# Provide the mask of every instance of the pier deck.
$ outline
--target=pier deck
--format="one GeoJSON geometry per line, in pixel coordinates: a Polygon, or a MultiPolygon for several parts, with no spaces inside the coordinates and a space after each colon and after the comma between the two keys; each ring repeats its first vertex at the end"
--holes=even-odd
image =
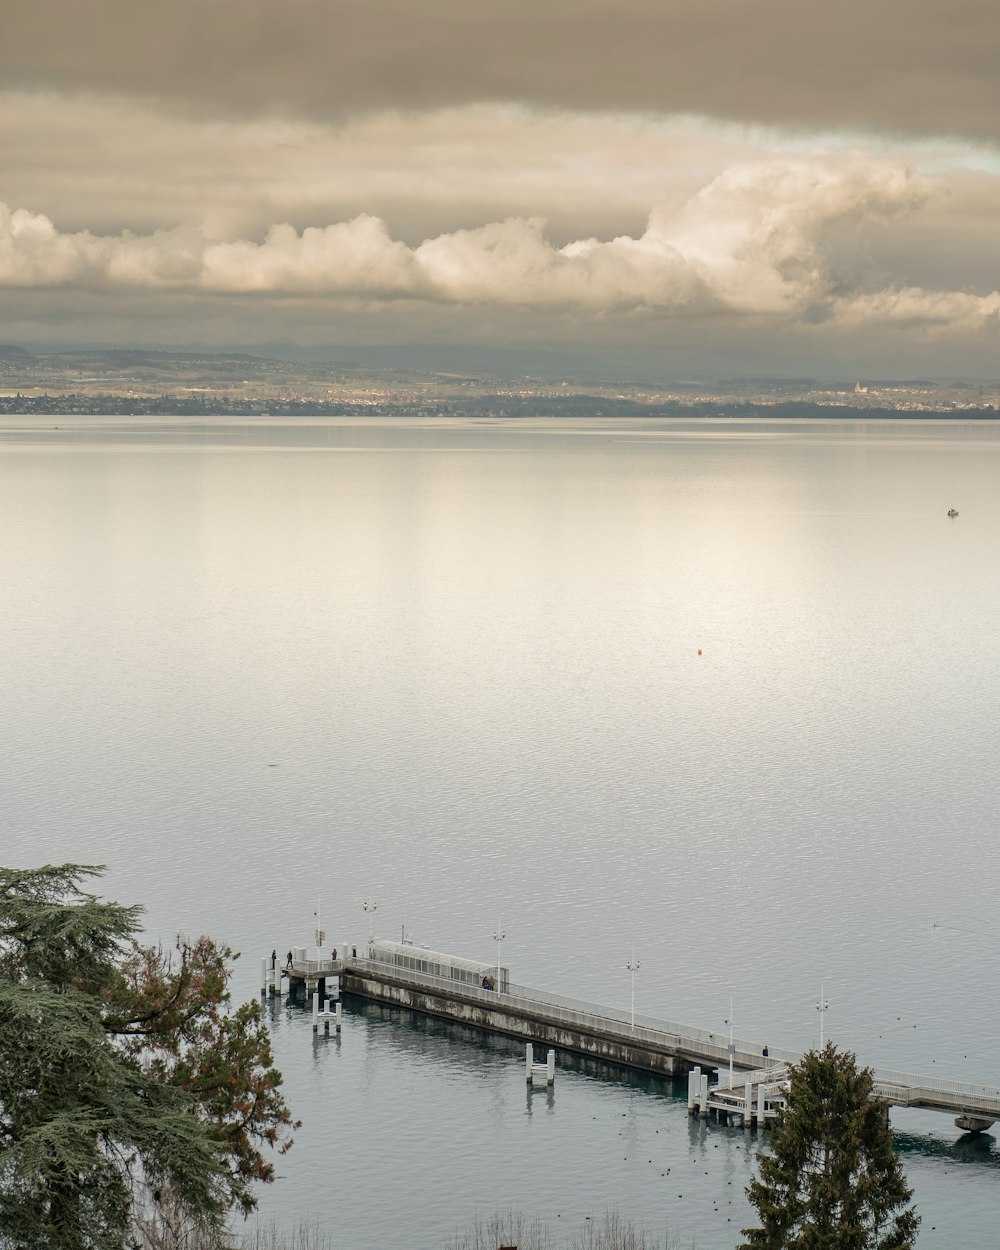
{"type": "MultiPolygon", "coordinates": [[[[644,1071],[672,1077],[696,1067],[720,1070],[720,1083],[711,1091],[730,1103],[744,1092],[747,1076],[765,1072],[768,1085],[775,1081],[774,1065],[798,1063],[801,1053],[771,1046],[766,1059],[760,1044],[736,1039],[733,1061],[737,1074],[732,1093],[726,1096],[729,1059],[728,1036],[685,1024],[637,1015],[633,1026],[630,1013],[514,984],[502,993],[423,974],[349,954],[336,960],[296,960],[285,971],[291,986],[311,990],[321,982],[337,976],[341,990],[372,1001],[381,1002],[644,1071]]],[[[972,1082],[955,1081],[873,1067],[877,1095],[894,1107],[916,1107],[951,1114],[960,1127],[977,1131],[1000,1119],[1000,1088],[972,1082]]]]}

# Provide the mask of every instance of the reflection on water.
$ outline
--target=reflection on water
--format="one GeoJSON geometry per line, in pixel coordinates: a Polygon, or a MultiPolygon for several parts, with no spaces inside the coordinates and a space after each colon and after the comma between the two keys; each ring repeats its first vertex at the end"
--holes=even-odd
{"type": "MultiPolygon", "coordinates": [[[[831,1035],[870,1063],[993,1082],[1000,1006],[983,987],[1000,957],[993,868],[1000,789],[999,427],[988,423],[186,421],[57,419],[0,421],[0,705],[0,813],[8,862],[107,862],[109,894],[146,904],[150,936],[211,932],[247,953],[236,989],[254,994],[256,959],[308,935],[317,906],[338,942],[365,941],[364,899],[375,891],[377,931],[476,958],[496,957],[491,934],[502,915],[505,959],[517,981],[627,1008],[629,953],[636,944],[638,1009],[721,1030],[732,995],[740,1034],[803,1048],[816,1038],[819,983],[824,982],[831,1035]]],[[[284,1218],[312,1208],[358,1250],[397,1244],[400,1227],[430,1247],[476,1214],[514,1203],[555,1223],[615,1204],[708,1250],[734,1245],[755,1141],[740,1130],[691,1123],[677,1093],[561,1059],[553,1103],[526,1100],[521,1052],[352,1007],[341,1040],[313,1043],[308,1017],[279,1004],[273,1034],[303,1134],[264,1206],[284,1218]],[[357,1204],[333,1203],[330,1178],[348,1180],[357,1204]]],[[[956,1142],[947,1116],[894,1112],[925,1221],[920,1247],[982,1244],[992,1226],[994,1147],[956,1142]]]]}
{"type": "Polygon", "coordinates": [[[952,1142],[928,1136],[912,1134],[896,1129],[895,1134],[896,1147],[899,1153],[905,1156],[914,1155],[994,1170],[1000,1169],[1000,1154],[995,1137],[990,1133],[973,1134],[961,1132],[952,1142]]]}
{"type": "MultiPolygon", "coordinates": [[[[266,1197],[265,1210],[324,1211],[312,1200],[330,1149],[343,1160],[354,1185],[360,1183],[351,1163],[355,1151],[377,1168],[391,1167],[392,1185],[360,1213],[341,1204],[328,1223],[348,1245],[392,1245],[403,1217],[408,1228],[418,1230],[417,1244],[440,1245],[449,1234],[498,1208],[519,1208],[554,1224],[617,1205],[653,1231],[668,1228],[701,1246],[723,1250],[736,1244],[734,1232],[753,1218],[744,1191],[766,1134],[688,1118],[682,1085],[559,1052],[555,1088],[529,1092],[524,1079],[522,1044],[471,1028],[345,996],[343,1039],[312,1039],[310,1013],[304,1006],[274,1001],[270,1008],[279,1063],[289,1075],[289,1095],[297,1105],[306,1094],[315,1101],[278,1191],[266,1197]],[[439,1190],[443,1176],[456,1179],[444,1204],[431,1198],[424,1186],[439,1190]]],[[[992,1137],[949,1139],[950,1119],[938,1117],[943,1137],[898,1131],[898,1141],[925,1220],[921,1244],[953,1245],[930,1236],[948,1228],[984,1229],[988,1220],[997,1158],[992,1137]]]]}
{"type": "MultiPolygon", "coordinates": [[[[384,1044],[411,1053],[415,1051],[430,1062],[438,1061],[449,1065],[455,1060],[452,1046],[442,1049],[437,1044],[442,1039],[461,1044],[468,1050],[468,1060],[483,1064],[499,1061],[506,1068],[512,1056],[524,1065],[525,1047],[522,1041],[455,1022],[441,1020],[409,1009],[379,1004],[345,993],[342,998],[344,1012],[367,1020],[372,1027],[382,1024],[388,1026],[383,1035],[384,1044]]],[[[683,1101],[686,1109],[687,1077],[669,1080],[650,1073],[626,1071],[620,1067],[591,1057],[560,1051],[558,1072],[570,1071],[608,1085],[619,1084],[630,1090],[641,1090],[649,1096],[683,1101]]],[[[536,1057],[548,1049],[547,1043],[536,1042],[536,1057]]]]}

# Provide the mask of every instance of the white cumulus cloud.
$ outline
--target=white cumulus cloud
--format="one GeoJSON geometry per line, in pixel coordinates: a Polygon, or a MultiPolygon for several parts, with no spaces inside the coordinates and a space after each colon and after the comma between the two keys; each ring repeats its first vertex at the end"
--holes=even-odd
{"type": "Polygon", "coordinates": [[[373,301],[396,300],[563,311],[572,314],[643,313],[771,318],[790,322],[841,321],[850,326],[870,321],[908,325],[983,327],[997,324],[1000,295],[926,289],[892,279],[858,247],[861,228],[911,215],[929,200],[931,184],[904,165],[868,160],[801,159],[731,166],[681,204],[654,207],[642,234],[577,239],[560,246],[551,240],[542,217],[511,217],[482,226],[444,232],[413,246],[394,238],[384,220],[370,214],[300,231],[288,223],[272,225],[262,240],[217,241],[195,228],[166,229],[147,234],[63,233],[44,215],[0,205],[0,286],[29,288],[63,287],[170,290],[247,296],[257,294],[373,301]]]}

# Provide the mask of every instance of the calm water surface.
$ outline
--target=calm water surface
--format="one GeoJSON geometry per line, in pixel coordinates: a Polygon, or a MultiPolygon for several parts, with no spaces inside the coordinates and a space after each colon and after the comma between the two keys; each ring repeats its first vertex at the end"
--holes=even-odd
{"type": "MultiPolygon", "coordinates": [[[[720,1029],[733,995],[738,1033],[776,1045],[807,1046],[817,1037],[820,982],[830,1002],[828,1032],[869,1062],[1000,1083],[996,832],[1000,793],[1000,427],[975,423],[277,422],[54,417],[0,421],[0,762],[4,862],[105,861],[109,894],[145,904],[151,934],[211,932],[246,952],[236,991],[255,993],[259,955],[306,938],[319,900],[327,932],[361,942],[368,928],[360,903],[374,889],[377,933],[490,959],[498,915],[515,980],[626,1006],[627,960],[636,945],[640,1009],[720,1029]]],[[[261,1209],[286,1223],[309,1211],[334,1233],[339,1250],[437,1246],[477,1215],[514,1204],[559,1226],[615,1205],[703,1250],[728,1250],[745,1222],[751,1138],[688,1121],[679,1089],[580,1065],[561,1067],[554,1098],[526,1095],[518,1046],[352,1004],[341,1040],[314,1044],[307,1017],[283,1005],[273,1007],[275,1045],[303,1131],[261,1209]]],[[[920,1249],[994,1246],[1000,1155],[992,1136],[968,1144],[945,1116],[893,1113],[924,1221],[920,1249]]]]}

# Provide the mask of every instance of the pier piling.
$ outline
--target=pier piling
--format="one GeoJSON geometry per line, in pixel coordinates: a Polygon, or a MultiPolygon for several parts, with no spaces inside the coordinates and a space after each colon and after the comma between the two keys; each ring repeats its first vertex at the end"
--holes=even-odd
{"type": "Polygon", "coordinates": [[[329,1034],[331,1023],[335,1028],[335,1033],[339,1035],[342,1030],[342,1004],[339,1000],[332,1008],[330,1003],[321,997],[321,993],[317,988],[312,995],[313,1034],[317,1034],[322,1023],[325,1034],[329,1034]]]}
{"type": "Polygon", "coordinates": [[[533,1086],[536,1078],[540,1079],[544,1076],[546,1086],[550,1087],[554,1086],[555,1072],[555,1050],[550,1048],[547,1052],[546,1061],[543,1065],[534,1062],[534,1050],[533,1043],[526,1043],[525,1054],[526,1080],[527,1086],[533,1086]]]}
{"type": "Polygon", "coordinates": [[[272,966],[270,958],[266,956],[261,962],[261,995],[280,995],[280,981],[281,973],[277,966],[272,966]]]}

